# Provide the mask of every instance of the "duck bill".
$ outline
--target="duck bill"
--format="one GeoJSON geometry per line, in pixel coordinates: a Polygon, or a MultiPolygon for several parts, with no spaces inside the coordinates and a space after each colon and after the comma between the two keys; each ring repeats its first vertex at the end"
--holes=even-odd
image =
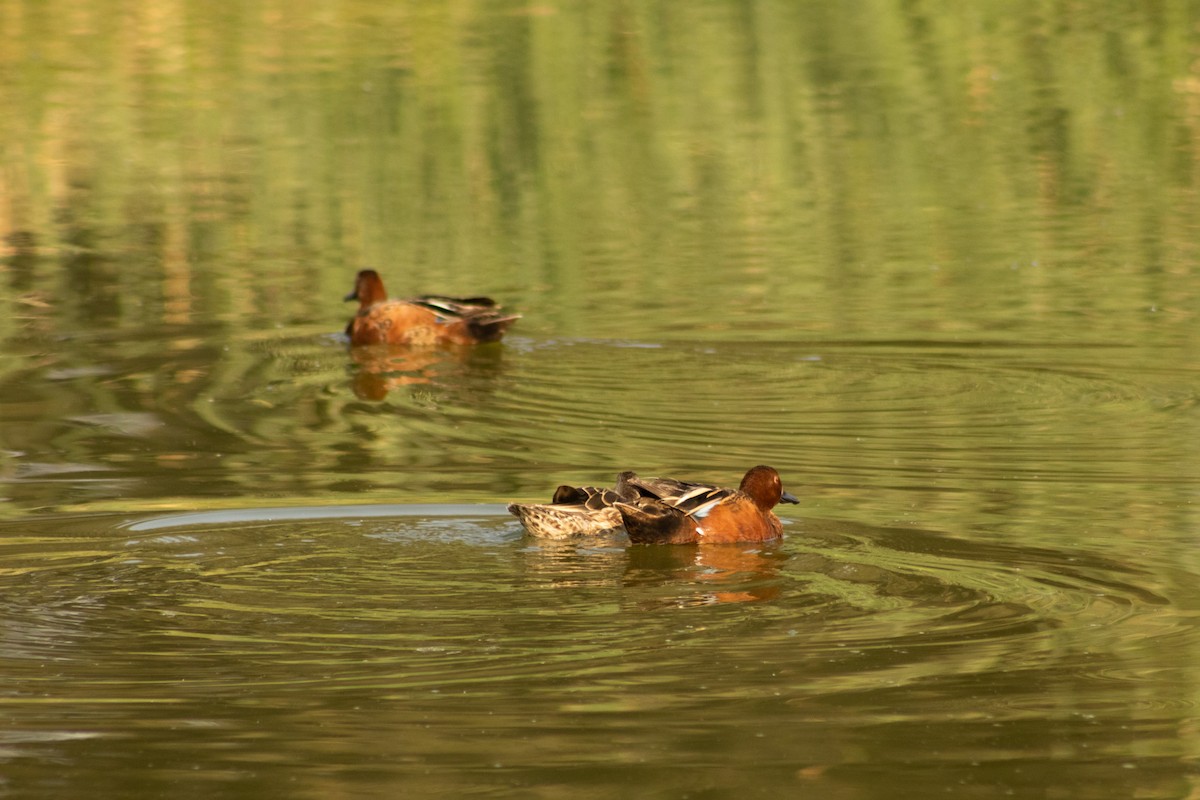
{"type": "Polygon", "coordinates": [[[780,502],[787,503],[795,504],[799,504],[799,499],[795,496],[784,490],[781,495],[780,502]]]}

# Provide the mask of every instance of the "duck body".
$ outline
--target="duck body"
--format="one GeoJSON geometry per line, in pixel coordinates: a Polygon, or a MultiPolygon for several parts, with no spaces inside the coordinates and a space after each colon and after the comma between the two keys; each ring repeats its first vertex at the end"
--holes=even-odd
{"type": "Polygon", "coordinates": [[[611,534],[621,531],[622,517],[614,504],[623,500],[636,500],[640,495],[627,484],[626,477],[633,473],[622,473],[618,478],[616,488],[610,489],[589,486],[579,487],[560,485],[556,490],[549,504],[531,504],[512,503],[507,506],[508,511],[518,517],[528,533],[539,538],[561,539],[611,534]]]}
{"type": "Polygon", "coordinates": [[[780,538],[783,533],[782,524],[772,510],[779,502],[798,503],[798,499],[783,490],[778,472],[769,466],[757,466],[745,473],[738,490],[671,479],[632,478],[627,482],[639,491],[639,497],[632,501],[619,500],[613,504],[622,517],[622,524],[634,544],[677,544],[759,542],[780,538]]]}
{"type": "Polygon", "coordinates": [[[783,490],[778,472],[771,467],[759,466],[747,471],[738,489],[667,478],[641,477],[630,471],[619,473],[614,488],[558,486],[549,504],[513,503],[507,506],[508,511],[518,517],[528,533],[539,538],[563,539],[617,533],[623,528],[633,544],[679,544],[756,542],[772,540],[783,535],[782,525],[771,509],[780,502],[797,503],[798,499],[783,490]]]}
{"type": "Polygon", "coordinates": [[[520,315],[504,313],[500,305],[488,297],[455,298],[437,295],[426,295],[405,299],[389,300],[381,278],[375,270],[367,269],[357,273],[354,290],[344,299],[359,301],[359,309],[347,325],[346,333],[353,345],[395,344],[417,346],[443,344],[467,345],[499,341],[509,327],[520,315]]]}

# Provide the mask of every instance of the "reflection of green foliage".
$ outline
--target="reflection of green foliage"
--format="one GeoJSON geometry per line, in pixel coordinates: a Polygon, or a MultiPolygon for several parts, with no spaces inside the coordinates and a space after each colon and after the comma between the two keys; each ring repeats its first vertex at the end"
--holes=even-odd
{"type": "MultiPolygon", "coordinates": [[[[19,3],[0,24],[3,199],[2,231],[29,230],[67,265],[54,292],[86,313],[83,291],[111,298],[108,320],[222,319],[235,326],[337,317],[328,299],[344,291],[348,273],[363,262],[424,277],[412,283],[456,292],[484,286],[550,294],[541,317],[556,328],[572,325],[597,271],[610,276],[611,292],[669,290],[697,277],[753,300],[763,290],[798,304],[824,290],[843,305],[876,295],[902,299],[915,279],[924,293],[930,264],[967,272],[938,278],[965,303],[1010,281],[1001,267],[1093,260],[1153,274],[1174,251],[1191,251],[1189,221],[1195,218],[1193,157],[1200,137],[1200,78],[1190,72],[1196,34],[1183,3],[1090,10],[1045,4],[793,3],[444,4],[351,2],[306,14],[278,2],[129,6],[103,1],[80,6],[52,1],[19,3]]],[[[1024,278],[1023,293],[1053,293],[1057,277],[1024,278]]]]}

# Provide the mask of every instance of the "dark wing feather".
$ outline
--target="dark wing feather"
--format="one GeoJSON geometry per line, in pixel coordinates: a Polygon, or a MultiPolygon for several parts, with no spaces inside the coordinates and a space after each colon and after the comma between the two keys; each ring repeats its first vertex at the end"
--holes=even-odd
{"type": "Polygon", "coordinates": [[[448,314],[454,316],[464,317],[483,312],[498,311],[500,307],[491,298],[485,297],[456,298],[435,295],[425,295],[407,300],[407,302],[424,307],[436,312],[448,314]]]}
{"type": "Polygon", "coordinates": [[[699,486],[690,492],[678,496],[662,498],[662,502],[690,515],[697,515],[702,516],[715,505],[724,501],[734,495],[737,490],[727,488],[699,486]]]}
{"type": "Polygon", "coordinates": [[[631,476],[627,483],[637,489],[642,496],[661,498],[684,495],[698,487],[707,485],[691,482],[681,481],[669,478],[631,476]]]}

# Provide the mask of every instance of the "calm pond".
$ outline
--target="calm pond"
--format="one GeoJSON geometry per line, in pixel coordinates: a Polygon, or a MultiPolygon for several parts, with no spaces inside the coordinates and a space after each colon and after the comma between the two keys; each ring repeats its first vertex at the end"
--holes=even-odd
{"type": "Polygon", "coordinates": [[[1196,798],[1200,792],[1200,13],[1196,2],[1049,4],[1038,2],[443,2],[241,3],[15,0],[0,7],[0,737],[0,798],[164,797],[859,798],[1196,798]],[[776,466],[801,505],[781,507],[786,538],[766,545],[628,547],[621,537],[552,543],[527,538],[504,504],[547,499],[559,483],[609,485],[621,469],[729,484],[760,462],[776,466]],[[375,266],[393,293],[489,294],[523,317],[501,343],[469,349],[351,349],[344,334],[354,273],[375,266]]]}

